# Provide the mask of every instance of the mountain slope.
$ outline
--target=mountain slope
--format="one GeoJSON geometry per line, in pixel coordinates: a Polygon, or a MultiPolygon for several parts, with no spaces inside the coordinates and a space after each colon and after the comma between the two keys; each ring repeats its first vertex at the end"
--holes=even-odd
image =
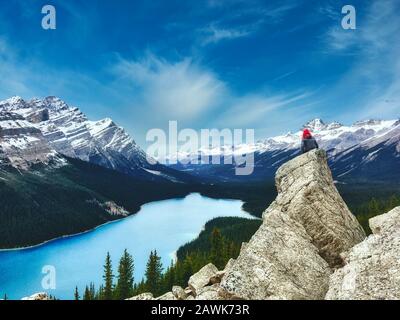
{"type": "Polygon", "coordinates": [[[27,170],[20,170],[8,165],[3,165],[0,170],[0,201],[1,205],[0,216],[0,248],[7,248],[34,245],[53,238],[85,231],[106,222],[121,218],[138,211],[141,205],[148,202],[167,198],[185,196],[188,192],[188,187],[183,184],[178,184],[167,181],[158,181],[156,188],[154,182],[136,178],[76,159],[68,158],[63,158],[64,166],[54,165],[53,161],[46,165],[38,164],[27,170]]]}
{"type": "MultiPolygon", "coordinates": [[[[7,142],[7,137],[10,133],[15,139],[24,140],[24,144],[20,143],[16,146],[20,153],[28,154],[30,148],[37,152],[42,153],[36,146],[34,141],[29,135],[35,135],[43,148],[48,148],[44,152],[63,155],[92,163],[136,177],[143,177],[149,180],[158,181],[169,180],[177,182],[186,182],[193,179],[189,176],[157,163],[151,164],[147,161],[145,152],[141,149],[123,128],[116,125],[112,120],[108,118],[97,121],[91,121],[78,108],[70,106],[57,97],[47,97],[43,99],[35,99],[26,101],[19,97],[14,97],[0,102],[0,118],[2,113],[4,118],[8,116],[12,120],[14,128],[29,128],[29,130],[10,131],[7,121],[0,121],[0,146],[5,154],[10,150],[4,147],[7,142]]],[[[28,157],[25,162],[32,161],[28,157]]],[[[14,164],[18,166],[16,161],[14,164]]]]}

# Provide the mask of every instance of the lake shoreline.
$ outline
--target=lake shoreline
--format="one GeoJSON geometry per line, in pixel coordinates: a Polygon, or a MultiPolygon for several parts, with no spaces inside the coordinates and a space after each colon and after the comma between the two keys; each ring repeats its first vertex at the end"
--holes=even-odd
{"type": "Polygon", "coordinates": [[[102,281],[102,267],[106,253],[110,251],[113,261],[118,261],[123,250],[127,249],[135,258],[135,279],[143,278],[149,253],[156,248],[162,258],[163,265],[168,266],[172,260],[176,260],[179,248],[197,238],[209,220],[219,217],[236,217],[255,218],[242,209],[243,201],[232,199],[213,199],[194,192],[185,197],[152,202],[141,206],[140,214],[131,214],[126,217],[106,222],[93,228],[72,235],[68,235],[49,240],[43,243],[22,248],[2,249],[0,253],[0,264],[3,272],[0,276],[1,289],[15,300],[41,290],[42,270],[43,265],[53,265],[57,270],[57,289],[51,293],[61,299],[70,299],[76,285],[81,292],[92,280],[98,287],[102,281]]]}
{"type": "Polygon", "coordinates": [[[64,235],[47,240],[40,243],[28,246],[19,247],[11,248],[6,248],[0,249],[0,252],[14,251],[23,250],[27,250],[36,248],[50,243],[59,240],[70,238],[84,234],[94,231],[99,228],[107,225],[112,223],[119,222],[136,214],[141,210],[139,208],[139,210],[128,215],[117,219],[108,221],[104,223],[98,225],[92,228],[76,233],[64,235]]]}
{"type": "MultiPolygon", "coordinates": [[[[26,246],[7,248],[0,248],[0,252],[14,251],[23,250],[27,250],[36,248],[58,240],[60,240],[77,236],[91,232],[97,229],[106,225],[120,221],[130,217],[140,212],[143,206],[148,204],[166,200],[175,199],[181,199],[187,197],[188,195],[198,193],[202,195],[202,193],[198,192],[191,192],[182,197],[176,197],[168,199],[163,199],[147,202],[143,204],[134,212],[130,213],[126,216],[118,218],[117,219],[108,221],[98,225],[86,230],[75,233],[60,236],[35,244],[26,246]]],[[[211,199],[222,200],[236,200],[238,199],[224,198],[214,198],[207,195],[203,195],[211,199]]],[[[246,212],[248,211],[241,208],[246,212]]],[[[248,213],[253,216],[249,211],[248,213]]]]}

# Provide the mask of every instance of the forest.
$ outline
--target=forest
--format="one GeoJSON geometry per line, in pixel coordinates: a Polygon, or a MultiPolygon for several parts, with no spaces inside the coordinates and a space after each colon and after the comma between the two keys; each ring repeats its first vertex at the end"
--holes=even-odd
{"type": "Polygon", "coordinates": [[[103,266],[103,283],[97,289],[93,283],[88,284],[81,293],[75,287],[74,296],[75,300],[122,300],[144,292],[151,292],[155,296],[159,296],[171,290],[172,286],[177,285],[186,287],[190,276],[198,271],[205,265],[210,262],[222,270],[230,258],[236,258],[240,252],[241,243],[249,240],[261,224],[261,220],[255,219],[233,218],[217,218],[208,222],[198,238],[183,246],[178,251],[176,261],[171,261],[170,265],[166,267],[162,265],[161,259],[156,250],[150,252],[146,266],[145,277],[136,281],[134,277],[134,257],[125,250],[119,262],[115,273],[109,253],[105,258],[105,262],[103,266]]]}

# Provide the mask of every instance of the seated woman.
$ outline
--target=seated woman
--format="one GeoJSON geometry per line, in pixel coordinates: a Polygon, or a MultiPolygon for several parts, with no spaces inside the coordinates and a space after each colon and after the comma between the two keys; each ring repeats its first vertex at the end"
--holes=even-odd
{"type": "Polygon", "coordinates": [[[315,139],[311,134],[311,133],[308,129],[304,129],[303,132],[302,138],[301,149],[302,153],[305,153],[309,151],[314,149],[318,149],[319,147],[315,139]]]}

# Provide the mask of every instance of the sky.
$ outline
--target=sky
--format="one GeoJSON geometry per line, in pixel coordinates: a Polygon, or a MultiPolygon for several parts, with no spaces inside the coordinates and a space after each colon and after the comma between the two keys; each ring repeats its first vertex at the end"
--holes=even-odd
{"type": "Polygon", "coordinates": [[[310,119],[321,118],[326,122],[337,121],[347,124],[368,118],[391,119],[400,117],[400,18],[400,0],[349,0],[345,1],[283,0],[260,1],[256,0],[158,0],[150,1],[106,0],[76,1],[8,0],[0,3],[0,100],[18,95],[28,100],[35,97],[58,96],[70,105],[77,106],[93,120],[109,117],[128,130],[140,145],[145,146],[146,133],[153,128],[168,128],[168,121],[177,120],[179,128],[255,129],[256,140],[297,130],[310,119]],[[356,30],[344,30],[341,26],[342,6],[352,4],[356,10],[356,30]],[[41,27],[42,7],[49,4],[56,8],[56,30],[45,30],[41,27]]]}

